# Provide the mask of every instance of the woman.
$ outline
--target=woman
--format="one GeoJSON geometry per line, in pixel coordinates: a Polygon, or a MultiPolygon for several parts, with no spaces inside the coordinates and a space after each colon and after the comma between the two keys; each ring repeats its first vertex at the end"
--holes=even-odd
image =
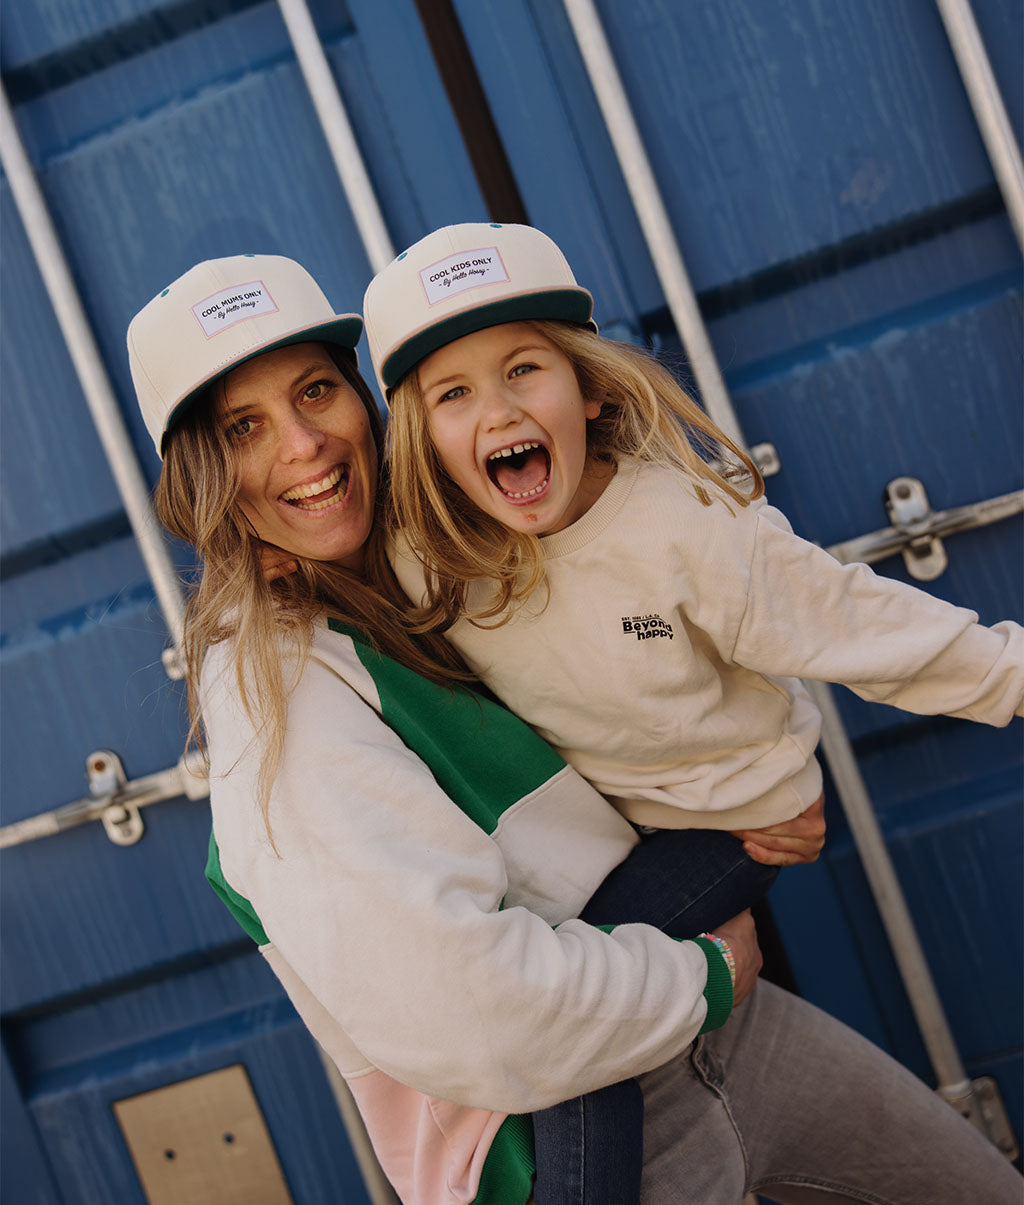
{"type": "Polygon", "coordinates": [[[995,1150],[905,1070],[816,1009],[756,980],[760,959],[749,915],[722,925],[714,938],[680,943],[643,924],[604,931],[574,919],[599,883],[636,844],[635,831],[515,717],[461,685],[464,676],[441,640],[411,636],[403,621],[404,601],[383,554],[378,481],[381,424],[354,362],[359,319],[336,314],[300,266],[275,256],[242,256],[199,264],[146,305],[128,329],[129,355],[143,416],[165,462],[156,498],[162,521],[203,556],[203,579],[189,609],[186,643],[194,726],[202,722],[209,751],[213,836],[208,874],[216,890],[273,967],[304,1020],[347,1078],[386,1173],[407,1203],[526,1203],[530,1193],[529,1112],[630,1076],[640,1076],[645,1099],[643,1198],[647,1203],[732,1202],[760,1187],[782,1201],[850,1199],[901,1202],[1017,1201],[1020,1180],[995,1150]],[[266,543],[294,556],[299,571],[267,585],[258,554],[266,543]]]}

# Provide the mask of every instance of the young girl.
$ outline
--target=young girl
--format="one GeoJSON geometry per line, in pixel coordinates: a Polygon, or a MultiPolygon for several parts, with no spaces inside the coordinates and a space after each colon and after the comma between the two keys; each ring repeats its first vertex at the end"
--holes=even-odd
{"type": "MultiPolygon", "coordinates": [[[[673,887],[692,873],[678,840],[711,843],[717,869],[722,841],[765,857],[801,841],[800,818],[820,800],[821,774],[814,756],[821,722],[797,676],[844,683],[862,696],[924,714],[947,713],[1003,726],[1024,710],[1024,630],[1010,622],[981,628],[975,615],[856,565],[844,566],[793,534],[784,517],[765,503],[758,471],[648,355],[597,336],[591,301],[550,239],[529,227],[470,224],[440,229],[404,252],[370,284],[363,307],[371,355],[389,406],[398,577],[421,608],[422,627],[442,630],[495,693],[536,728],[642,832],[641,847],[603,884],[583,915],[593,923],[636,921],[664,924],[675,937],[673,887]]],[[[558,1199],[554,1182],[580,1149],[608,1154],[615,1189],[584,1197],[619,1204],[637,1197],[638,1176],[615,1155],[639,1144],[640,1106],[626,1091],[604,1102],[587,1098],[536,1117],[538,1205],[558,1199]]],[[[699,924],[710,929],[726,916],[711,912],[699,924]]]]}

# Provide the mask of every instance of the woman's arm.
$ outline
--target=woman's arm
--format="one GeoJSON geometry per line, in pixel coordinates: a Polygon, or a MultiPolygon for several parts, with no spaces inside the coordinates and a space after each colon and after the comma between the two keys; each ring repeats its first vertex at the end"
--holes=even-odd
{"type": "MultiPolygon", "coordinates": [[[[696,943],[677,943],[648,926],[626,925],[609,934],[570,918],[555,928],[526,907],[502,907],[509,890],[524,891],[524,883],[510,883],[499,832],[489,836],[449,801],[427,768],[333,669],[313,659],[291,699],[286,744],[270,805],[276,856],[256,807],[257,742],[225,675],[207,692],[205,714],[211,751],[211,795],[222,866],[230,885],[250,901],[267,935],[315,1000],[339,1024],[370,1065],[419,1090],[457,1102],[514,1112],[529,1111],[659,1065],[684,1049],[705,1023],[710,962],[696,943]]],[[[559,811],[558,782],[516,807],[552,811],[554,836],[559,811]]],[[[571,857],[572,833],[558,837],[571,857]]],[[[576,791],[583,785],[566,769],[576,791]]]]}
{"type": "Polygon", "coordinates": [[[758,945],[756,929],[749,909],[716,927],[715,936],[722,938],[729,944],[735,964],[734,1007],[742,1002],[753,991],[762,966],[762,956],[758,945]]]}
{"type": "Polygon", "coordinates": [[[826,824],[824,814],[824,794],[804,811],[789,821],[761,829],[732,830],[733,835],[741,840],[748,855],[763,864],[783,866],[814,862],[825,844],[826,824]]]}

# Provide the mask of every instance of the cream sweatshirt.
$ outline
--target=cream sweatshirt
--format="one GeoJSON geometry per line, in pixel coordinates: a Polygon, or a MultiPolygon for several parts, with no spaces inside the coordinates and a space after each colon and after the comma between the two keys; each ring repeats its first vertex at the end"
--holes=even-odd
{"type": "MultiPolygon", "coordinates": [[[[462,619],[447,633],[469,664],[510,708],[527,721],[632,822],[659,827],[757,828],[791,819],[817,799],[822,777],[814,756],[821,720],[798,677],[845,684],[862,697],[922,714],[948,714],[1001,726],[1024,711],[1024,629],[1010,621],[983,628],[976,614],[874,572],[864,564],[842,565],[822,549],[794,535],[784,516],[762,500],[743,507],[718,499],[705,507],[686,476],[661,467],[626,460],[588,514],[563,531],[541,539],[548,583],[503,625],[480,627],[462,619]]],[[[401,583],[414,600],[422,598],[424,572],[407,547],[399,546],[393,558],[401,583]]],[[[469,590],[469,608],[481,609],[493,587],[478,581],[469,590]]]]}

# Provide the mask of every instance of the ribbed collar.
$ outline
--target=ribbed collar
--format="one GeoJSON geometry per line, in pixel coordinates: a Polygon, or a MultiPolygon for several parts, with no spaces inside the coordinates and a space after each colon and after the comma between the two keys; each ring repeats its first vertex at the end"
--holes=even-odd
{"type": "Polygon", "coordinates": [[[604,531],[618,515],[630,495],[640,470],[641,462],[633,459],[621,459],[617,464],[617,470],[614,476],[598,499],[582,517],[562,531],[543,537],[540,541],[545,559],[551,559],[569,554],[587,545],[604,531]]]}

